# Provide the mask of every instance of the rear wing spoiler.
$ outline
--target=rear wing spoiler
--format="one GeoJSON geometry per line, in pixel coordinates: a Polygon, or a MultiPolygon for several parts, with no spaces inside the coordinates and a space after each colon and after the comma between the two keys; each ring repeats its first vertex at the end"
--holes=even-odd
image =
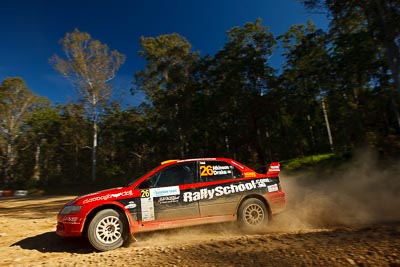
{"type": "Polygon", "coordinates": [[[272,162],[269,166],[268,170],[266,174],[272,176],[278,176],[280,172],[280,163],[278,162],[272,162]]]}

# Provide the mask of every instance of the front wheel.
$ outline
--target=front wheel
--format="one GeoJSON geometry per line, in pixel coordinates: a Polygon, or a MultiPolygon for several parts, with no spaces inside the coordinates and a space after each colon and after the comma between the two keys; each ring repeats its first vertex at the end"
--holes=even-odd
{"type": "Polygon", "coordinates": [[[269,218],[268,217],[268,213],[264,203],[258,199],[254,198],[251,198],[244,201],[240,206],[238,212],[238,219],[240,227],[245,231],[250,233],[254,233],[262,231],[268,222],[269,218]]]}
{"type": "Polygon", "coordinates": [[[115,210],[111,209],[106,209],[100,211],[94,216],[89,225],[88,230],[88,237],[89,241],[93,247],[100,251],[106,251],[110,250],[115,249],[122,246],[124,242],[128,235],[128,226],[125,217],[120,213],[115,210]]]}

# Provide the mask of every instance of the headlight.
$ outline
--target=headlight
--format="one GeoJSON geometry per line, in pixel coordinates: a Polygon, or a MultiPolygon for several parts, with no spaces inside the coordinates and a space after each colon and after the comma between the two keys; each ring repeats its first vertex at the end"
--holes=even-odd
{"type": "Polygon", "coordinates": [[[79,213],[82,207],[83,206],[76,206],[70,205],[72,206],[65,206],[60,213],[62,215],[75,214],[79,213]]]}

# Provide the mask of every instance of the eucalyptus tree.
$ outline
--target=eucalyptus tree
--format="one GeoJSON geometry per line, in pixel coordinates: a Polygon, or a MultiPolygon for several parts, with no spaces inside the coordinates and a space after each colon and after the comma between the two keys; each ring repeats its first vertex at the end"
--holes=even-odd
{"type": "Polygon", "coordinates": [[[90,148],[89,144],[93,134],[92,129],[92,122],[88,120],[85,114],[85,108],[83,104],[69,103],[68,104],[56,106],[61,116],[61,121],[59,127],[59,131],[58,140],[54,140],[54,144],[59,144],[54,148],[56,153],[55,161],[55,165],[52,170],[53,177],[62,177],[70,180],[79,182],[86,181],[90,174],[91,165],[90,148]]]}
{"type": "MultiPolygon", "coordinates": [[[[353,42],[356,48],[364,45],[364,50],[374,48],[376,49],[372,54],[378,60],[383,58],[386,64],[375,64],[376,72],[384,76],[389,75],[393,78],[389,80],[393,85],[393,89],[386,89],[391,95],[391,102],[395,115],[398,129],[400,129],[400,116],[399,112],[400,90],[400,1],[394,0],[352,0],[348,1],[332,0],[304,0],[304,5],[311,10],[326,10],[331,19],[330,27],[330,31],[334,39],[344,39],[349,35],[361,37],[363,39],[353,42]],[[369,35],[369,42],[364,41],[368,38],[364,35],[369,35]]],[[[387,80],[382,83],[387,83],[387,80]]]]}
{"type": "Polygon", "coordinates": [[[35,181],[43,181],[47,179],[51,173],[48,167],[54,164],[54,151],[51,151],[53,146],[59,147],[62,143],[60,136],[61,115],[58,109],[55,108],[48,105],[45,105],[32,112],[31,116],[26,122],[27,127],[26,134],[26,138],[32,148],[29,157],[25,159],[25,164],[28,165],[28,158],[35,160],[32,173],[31,177],[35,181]]]}
{"type": "Polygon", "coordinates": [[[116,73],[125,60],[125,56],[116,50],[111,50],[107,45],[102,43],[98,40],[92,38],[89,33],[81,32],[76,28],[72,33],[67,33],[61,41],[62,47],[65,55],[65,59],[57,55],[53,56],[50,61],[54,68],[70,81],[77,91],[80,101],[82,101],[89,117],[92,122],[93,132],[92,157],[92,180],[96,180],[96,153],[98,137],[98,121],[99,115],[107,104],[112,94],[112,89],[110,81],[115,78],[116,73]]]}
{"type": "Polygon", "coordinates": [[[204,134],[217,149],[218,153],[224,154],[234,157],[240,153],[244,157],[248,157],[250,161],[265,164],[266,157],[265,148],[265,143],[262,139],[267,127],[263,122],[268,114],[266,110],[269,104],[265,102],[265,97],[269,92],[269,84],[274,78],[274,71],[269,65],[268,61],[272,54],[275,41],[273,35],[266,26],[262,25],[260,18],[253,22],[248,22],[242,27],[234,27],[227,32],[228,40],[223,47],[213,57],[209,58],[203,68],[205,73],[202,87],[207,98],[208,116],[212,118],[207,125],[204,134]]]}
{"type": "Polygon", "coordinates": [[[194,92],[193,81],[193,72],[199,57],[198,52],[192,51],[190,42],[178,34],[174,33],[152,37],[141,37],[140,41],[142,49],[138,53],[147,61],[144,70],[135,73],[135,80],[136,90],[140,90],[144,92],[153,109],[149,114],[156,123],[154,133],[161,138],[159,145],[155,148],[162,154],[172,157],[185,157],[189,152],[189,141],[186,132],[190,126],[191,117],[190,112],[191,103],[194,92]],[[174,143],[179,143],[178,152],[175,148],[174,143]]]}
{"type": "Polygon", "coordinates": [[[161,140],[156,140],[154,128],[150,126],[154,123],[145,116],[149,113],[143,112],[141,107],[131,107],[123,110],[118,103],[112,103],[102,116],[101,124],[102,132],[101,136],[103,145],[99,150],[99,159],[101,163],[99,166],[99,173],[102,173],[104,177],[109,177],[110,186],[119,185],[123,182],[127,182],[134,177],[143,174],[143,172],[165,160],[165,155],[156,155],[154,152],[154,146],[163,145],[161,140]]]}
{"type": "Polygon", "coordinates": [[[24,132],[24,128],[28,119],[34,110],[46,102],[46,99],[37,96],[29,89],[27,87],[23,79],[17,77],[13,78],[6,78],[0,85],[0,153],[2,164],[2,170],[3,182],[6,183],[12,182],[17,177],[13,170],[19,158],[18,141],[21,136],[24,132]]]}
{"type": "Polygon", "coordinates": [[[333,151],[333,142],[326,105],[326,96],[330,90],[335,88],[333,81],[331,58],[329,54],[329,39],[327,34],[321,30],[316,28],[312,21],[308,21],[307,24],[292,25],[287,32],[277,38],[281,41],[283,51],[283,55],[286,59],[281,76],[281,89],[286,91],[285,98],[285,104],[287,112],[291,115],[290,123],[291,133],[296,136],[290,139],[297,143],[295,147],[300,148],[299,154],[306,151],[315,153],[318,148],[328,143],[333,151]],[[327,138],[321,138],[320,132],[323,124],[326,126],[327,138]]]}

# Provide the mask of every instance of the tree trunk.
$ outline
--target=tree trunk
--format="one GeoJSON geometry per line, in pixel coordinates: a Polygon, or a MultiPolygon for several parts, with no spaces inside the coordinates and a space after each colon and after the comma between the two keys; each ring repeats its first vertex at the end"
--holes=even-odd
{"type": "Polygon", "coordinates": [[[98,120],[94,119],[93,124],[93,139],[92,156],[92,181],[94,182],[96,179],[96,164],[97,158],[96,160],[97,140],[98,131],[97,126],[97,121],[98,120]]]}
{"type": "Polygon", "coordinates": [[[329,121],[325,104],[325,102],[322,98],[322,107],[325,121],[327,130],[328,138],[330,146],[331,151],[333,152],[334,150],[333,144],[333,140],[331,132],[330,125],[329,121]]]}
{"type": "Polygon", "coordinates": [[[12,140],[8,142],[6,150],[5,164],[4,168],[5,182],[6,184],[13,180],[13,176],[14,176],[12,172],[13,166],[15,165],[16,157],[17,159],[17,154],[13,144],[14,142],[14,140],[12,140]]]}
{"type": "Polygon", "coordinates": [[[41,146],[39,145],[36,146],[35,157],[35,163],[33,173],[32,179],[38,181],[40,180],[40,162],[41,146]]]}

